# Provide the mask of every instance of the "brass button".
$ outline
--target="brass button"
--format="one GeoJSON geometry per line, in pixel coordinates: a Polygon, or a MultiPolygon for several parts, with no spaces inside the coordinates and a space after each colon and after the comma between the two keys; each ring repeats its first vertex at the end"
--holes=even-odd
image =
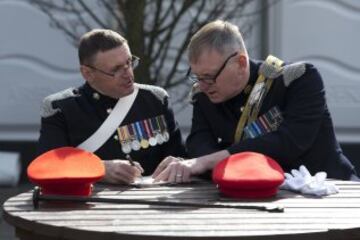
{"type": "Polygon", "coordinates": [[[93,95],[92,95],[95,100],[99,100],[100,98],[100,94],[96,92],[94,92],[93,95]]]}

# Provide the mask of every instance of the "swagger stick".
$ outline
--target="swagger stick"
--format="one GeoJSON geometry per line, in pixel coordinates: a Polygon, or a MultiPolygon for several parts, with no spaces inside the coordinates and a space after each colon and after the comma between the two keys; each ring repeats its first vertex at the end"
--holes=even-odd
{"type": "Polygon", "coordinates": [[[88,202],[116,203],[123,204],[141,204],[161,206],[177,206],[182,207],[205,208],[220,208],[243,209],[254,210],[272,212],[284,212],[284,208],[278,206],[270,207],[264,206],[242,205],[216,204],[218,203],[203,203],[185,202],[163,201],[156,201],[133,199],[120,199],[97,197],[70,196],[62,195],[41,195],[39,187],[35,187],[33,191],[33,203],[34,209],[39,209],[39,201],[60,201],[79,202],[83,203],[88,202]]]}

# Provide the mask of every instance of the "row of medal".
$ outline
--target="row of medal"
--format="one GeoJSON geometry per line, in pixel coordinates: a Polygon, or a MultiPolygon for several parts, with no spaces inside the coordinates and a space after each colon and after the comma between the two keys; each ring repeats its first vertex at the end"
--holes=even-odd
{"type": "Polygon", "coordinates": [[[273,131],[277,130],[283,120],[283,117],[281,112],[277,106],[271,108],[268,112],[259,117],[254,121],[247,125],[244,129],[244,139],[255,138],[257,137],[273,131]]]}
{"type": "Polygon", "coordinates": [[[129,154],[132,150],[137,151],[141,149],[141,148],[146,149],[150,146],[160,145],[168,141],[170,137],[168,131],[166,121],[164,115],[160,115],[155,117],[138,121],[124,126],[119,127],[117,130],[122,151],[126,154],[129,154]]]}

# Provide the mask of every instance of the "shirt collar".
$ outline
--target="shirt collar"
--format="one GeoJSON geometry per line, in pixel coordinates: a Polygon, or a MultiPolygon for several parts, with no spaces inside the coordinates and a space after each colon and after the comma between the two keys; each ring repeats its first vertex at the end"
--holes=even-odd
{"type": "Polygon", "coordinates": [[[115,104],[117,101],[117,99],[112,98],[101,93],[92,88],[88,83],[86,83],[83,85],[83,89],[86,96],[96,102],[98,102],[110,104],[115,104]]]}

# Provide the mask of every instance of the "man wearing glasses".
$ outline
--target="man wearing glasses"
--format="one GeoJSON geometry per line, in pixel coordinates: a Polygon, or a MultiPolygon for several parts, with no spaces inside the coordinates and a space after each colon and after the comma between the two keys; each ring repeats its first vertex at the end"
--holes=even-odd
{"type": "Polygon", "coordinates": [[[286,172],[303,164],[307,167],[312,174],[324,170],[330,178],[358,180],[353,164],[344,156],[336,139],[330,114],[326,104],[324,88],[321,76],[313,65],[304,63],[286,64],[274,57],[270,56],[264,61],[256,61],[249,59],[241,34],[237,26],[225,21],[214,21],[201,28],[192,38],[188,47],[188,55],[191,68],[188,73],[188,78],[194,82],[192,97],[193,108],[192,127],[186,143],[188,154],[194,158],[184,161],[180,161],[173,157],[169,157],[160,163],[154,174],[155,180],[189,181],[190,176],[204,173],[212,169],[220,161],[235,153],[250,151],[262,153],[276,159],[286,172]]]}
{"type": "Polygon", "coordinates": [[[137,176],[152,174],[159,162],[167,156],[184,156],[185,152],[180,131],[174,117],[173,111],[168,104],[168,96],[166,91],[160,87],[138,84],[134,83],[134,75],[133,71],[139,63],[139,58],[132,55],[126,40],[120,35],[114,31],[102,29],[97,29],[84,34],[80,41],[78,53],[81,73],[86,83],[78,88],[71,88],[51,95],[45,98],[42,109],[42,116],[39,143],[39,154],[52,149],[67,146],[77,147],[96,153],[104,162],[106,171],[104,181],[112,183],[123,183],[128,184],[134,181],[137,176]]]}

